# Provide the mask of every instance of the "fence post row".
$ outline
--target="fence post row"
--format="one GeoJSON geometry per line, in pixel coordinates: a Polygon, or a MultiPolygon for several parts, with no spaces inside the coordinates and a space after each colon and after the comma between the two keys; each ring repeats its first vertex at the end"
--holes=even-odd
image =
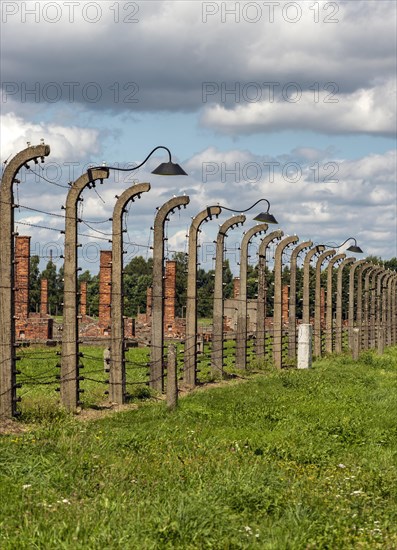
{"type": "MultiPolygon", "coordinates": [[[[293,360],[297,357],[298,368],[310,368],[312,356],[322,357],[322,331],[325,327],[325,351],[341,353],[344,348],[343,309],[344,294],[348,293],[347,325],[348,329],[348,348],[356,359],[362,349],[372,348],[383,354],[384,347],[397,344],[397,273],[367,261],[353,258],[320,245],[314,246],[310,239],[293,248],[290,261],[289,296],[282,291],[283,255],[287,247],[298,242],[298,236],[284,237],[283,230],[276,230],[261,239],[258,256],[258,283],[255,354],[258,359],[266,359],[266,303],[268,298],[266,253],[271,243],[278,241],[274,255],[273,338],[273,363],[277,369],[283,366],[283,323],[288,323],[288,357],[293,360]],[[303,281],[301,289],[297,289],[297,258],[303,250],[303,281]],[[297,325],[297,296],[302,289],[302,323],[297,325]],[[327,259],[325,301],[321,280],[323,264],[327,259]],[[314,284],[314,304],[310,304],[312,280],[314,284]],[[297,326],[299,326],[299,339],[297,347],[297,326]],[[314,320],[310,319],[314,305],[314,320]],[[310,268],[314,257],[315,269],[310,268]]],[[[50,154],[50,147],[45,144],[26,148],[12,158],[5,168],[0,188],[0,405],[0,417],[10,417],[17,414],[16,324],[15,283],[14,205],[13,187],[19,170],[30,161],[37,162],[50,154]]],[[[80,361],[78,312],[79,294],[77,285],[78,259],[78,226],[77,207],[84,189],[93,187],[98,179],[102,182],[109,177],[109,168],[91,169],[70,185],[65,204],[64,290],[60,388],[61,402],[68,411],[75,411],[80,403],[80,361]]],[[[112,217],[111,312],[111,335],[104,354],[105,371],[109,370],[109,400],[120,404],[126,401],[126,375],[123,276],[123,215],[128,202],[150,190],[150,183],[139,183],[123,191],[116,201],[112,217]]],[[[154,220],[152,306],[149,385],[158,392],[164,392],[164,240],[164,226],[173,212],[190,203],[189,196],[171,198],[159,208],[154,220]]],[[[221,214],[222,206],[209,206],[194,217],[189,232],[185,349],[184,354],[184,384],[193,388],[197,382],[197,294],[198,240],[201,224],[221,214]]],[[[224,295],[223,291],[224,245],[229,231],[246,221],[245,215],[241,214],[227,219],[219,228],[216,241],[211,366],[212,375],[223,377],[224,365],[224,295]]],[[[240,259],[240,290],[238,298],[235,358],[237,368],[247,368],[248,301],[247,296],[247,274],[250,242],[253,237],[267,231],[269,225],[262,223],[247,230],[242,237],[240,259]]],[[[176,405],[178,392],[175,344],[170,344],[168,350],[167,383],[168,405],[172,410],[176,405]]]]}

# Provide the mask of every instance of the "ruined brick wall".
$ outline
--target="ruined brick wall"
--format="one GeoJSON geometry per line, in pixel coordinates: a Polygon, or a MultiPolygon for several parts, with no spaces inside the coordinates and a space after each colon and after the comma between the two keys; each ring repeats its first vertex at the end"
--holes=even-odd
{"type": "Polygon", "coordinates": [[[103,331],[103,335],[106,336],[110,334],[111,318],[111,311],[110,307],[111,303],[111,275],[112,255],[112,251],[100,251],[100,261],[99,284],[99,324],[103,331]]]}
{"type": "MultiPolygon", "coordinates": [[[[79,335],[88,340],[91,338],[109,338],[111,335],[111,281],[112,255],[112,251],[100,251],[99,291],[99,319],[97,321],[87,315],[87,282],[80,282],[80,312],[79,335]]],[[[135,336],[135,320],[124,316],[124,338],[131,338],[135,336]]]]}
{"type": "Polygon", "coordinates": [[[40,299],[40,314],[43,315],[47,315],[48,313],[48,280],[44,278],[42,280],[41,278],[40,299]]]}
{"type": "Polygon", "coordinates": [[[88,282],[84,281],[80,283],[80,315],[82,316],[86,316],[87,314],[87,283],[88,282]]]}
{"type": "Polygon", "coordinates": [[[175,321],[175,314],[176,292],[176,261],[167,261],[165,267],[165,274],[164,297],[164,322],[165,332],[173,329],[175,321]]]}
{"type": "Polygon", "coordinates": [[[30,256],[30,236],[16,236],[15,241],[15,269],[14,273],[15,301],[15,315],[17,320],[21,321],[27,319],[29,312],[29,278],[30,256]]]}
{"type": "Polygon", "coordinates": [[[16,338],[22,340],[51,340],[53,337],[53,319],[47,316],[41,317],[41,313],[31,313],[29,317],[16,323],[16,338]]]}
{"type": "Polygon", "coordinates": [[[135,319],[127,317],[125,318],[124,319],[124,338],[130,338],[135,337],[135,319]]]}
{"type": "Polygon", "coordinates": [[[47,315],[48,305],[48,281],[42,278],[41,285],[41,294],[40,313],[29,313],[29,287],[30,279],[29,275],[30,259],[30,236],[17,236],[15,239],[15,270],[14,274],[15,300],[15,333],[17,339],[36,340],[48,340],[53,338],[53,319],[47,315]]]}

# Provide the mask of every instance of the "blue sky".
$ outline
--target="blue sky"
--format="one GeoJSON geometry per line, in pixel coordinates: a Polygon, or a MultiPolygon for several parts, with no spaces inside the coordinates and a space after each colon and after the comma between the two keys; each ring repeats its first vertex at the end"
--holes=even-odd
{"type": "MultiPolygon", "coordinates": [[[[366,253],[388,258],[397,256],[396,123],[396,3],[388,0],[295,2],[202,2],[165,0],[138,2],[2,2],[1,47],[2,90],[1,113],[1,157],[2,163],[30,143],[35,144],[42,138],[52,147],[43,174],[62,186],[67,184],[73,162],[76,178],[89,164],[141,162],[156,145],[166,145],[188,173],[188,177],[167,179],[149,174],[165,157],[160,153],[128,180],[110,178],[98,194],[86,191],[83,214],[87,220],[100,221],[111,217],[115,195],[134,179],[152,183],[152,189],[137,206],[131,206],[128,222],[128,239],[141,246],[130,247],[132,253],[149,254],[150,231],[156,207],[174,195],[188,193],[191,201],[184,214],[172,219],[167,228],[170,250],[186,250],[186,235],[192,217],[211,203],[243,210],[264,196],[285,233],[320,242],[340,242],[354,235],[366,253]]],[[[32,235],[33,250],[62,252],[62,219],[44,213],[59,213],[67,190],[24,173],[17,191],[19,204],[43,211],[16,211],[19,233],[32,235]]],[[[88,228],[81,240],[91,250],[109,245],[98,238],[110,230],[110,224],[102,224],[101,233],[88,228]]],[[[202,243],[213,243],[219,225],[212,221],[203,227],[202,243]]],[[[99,267],[94,257],[81,257],[82,266],[96,272],[99,267]]],[[[231,250],[241,239],[241,230],[236,229],[229,241],[231,250]]],[[[204,267],[212,268],[211,262],[202,257],[204,267]]],[[[255,223],[247,219],[246,228],[255,223]]]]}

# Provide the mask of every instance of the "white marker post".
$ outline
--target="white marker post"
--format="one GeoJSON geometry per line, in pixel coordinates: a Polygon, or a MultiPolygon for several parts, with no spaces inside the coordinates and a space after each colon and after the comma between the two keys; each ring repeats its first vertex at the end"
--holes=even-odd
{"type": "Polygon", "coordinates": [[[312,324],[301,324],[298,328],[298,344],[297,367],[299,369],[306,369],[311,368],[312,364],[312,324]]]}

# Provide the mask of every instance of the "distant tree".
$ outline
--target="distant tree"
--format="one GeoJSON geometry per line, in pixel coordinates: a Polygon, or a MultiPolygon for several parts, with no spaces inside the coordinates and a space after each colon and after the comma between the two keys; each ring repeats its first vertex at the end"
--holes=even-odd
{"type": "Polygon", "coordinates": [[[153,261],[151,257],[147,260],[140,256],[136,256],[125,266],[124,271],[123,288],[124,286],[124,311],[126,316],[135,317],[140,312],[146,311],[147,289],[152,283],[152,275],[153,261]]]}
{"type": "Polygon", "coordinates": [[[397,271],[397,258],[395,257],[393,258],[391,258],[391,259],[384,262],[384,267],[387,269],[394,270],[392,271],[397,271]]]}
{"type": "Polygon", "coordinates": [[[39,264],[40,260],[39,256],[35,255],[30,257],[29,278],[30,276],[29,301],[29,312],[36,312],[39,310],[40,298],[40,273],[39,264]]]}
{"type": "Polygon", "coordinates": [[[233,274],[230,268],[230,264],[228,259],[227,258],[224,262],[223,267],[223,281],[224,285],[223,290],[223,294],[225,299],[230,298],[233,296],[233,288],[234,282],[233,284],[234,279],[233,274]]]}
{"type": "Polygon", "coordinates": [[[258,287],[258,266],[256,265],[257,266],[248,265],[247,270],[247,298],[250,299],[254,299],[257,297],[258,287]]]}
{"type": "Polygon", "coordinates": [[[78,279],[79,285],[81,282],[85,282],[89,283],[90,282],[92,278],[91,274],[89,270],[87,270],[85,271],[79,275],[78,279]]]}
{"type": "Polygon", "coordinates": [[[48,283],[48,311],[50,315],[58,315],[58,303],[59,305],[58,296],[58,285],[57,270],[56,266],[51,259],[47,264],[46,268],[42,271],[40,279],[47,279],[48,283]]]}
{"type": "Polygon", "coordinates": [[[141,275],[151,275],[152,271],[153,263],[152,257],[147,260],[140,256],[135,256],[124,268],[125,274],[132,275],[139,277],[141,275]]]}
{"type": "Polygon", "coordinates": [[[199,318],[211,318],[213,313],[213,305],[214,283],[214,269],[207,272],[204,269],[200,268],[197,273],[197,314],[199,318]]]}
{"type": "Polygon", "coordinates": [[[365,258],[366,262],[374,263],[375,264],[383,265],[383,260],[379,257],[374,255],[370,255],[365,258]]]}
{"type": "Polygon", "coordinates": [[[177,252],[172,255],[172,260],[176,261],[176,317],[184,317],[184,309],[186,306],[187,284],[187,276],[188,256],[183,252],[177,252]]]}
{"type": "Polygon", "coordinates": [[[124,300],[124,307],[125,315],[135,317],[139,312],[141,313],[146,311],[147,294],[147,288],[151,286],[152,282],[152,276],[148,274],[144,274],[138,275],[134,274],[124,275],[124,291],[125,295],[124,300]]]}

